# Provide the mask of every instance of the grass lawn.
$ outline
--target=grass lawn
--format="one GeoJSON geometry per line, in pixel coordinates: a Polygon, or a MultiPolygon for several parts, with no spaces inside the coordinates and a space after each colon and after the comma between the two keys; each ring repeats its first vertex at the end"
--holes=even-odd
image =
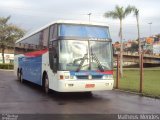
{"type": "MultiPolygon", "coordinates": [[[[144,73],[143,91],[143,94],[147,96],[158,97],[160,98],[160,68],[145,68],[144,73]]],[[[119,89],[121,89],[130,91],[139,92],[139,80],[140,78],[139,73],[139,69],[135,68],[133,69],[124,69],[124,77],[120,79],[119,84],[119,89]]],[[[114,76],[116,80],[116,74],[114,76]]],[[[116,73],[116,71],[114,72],[116,73]]]]}

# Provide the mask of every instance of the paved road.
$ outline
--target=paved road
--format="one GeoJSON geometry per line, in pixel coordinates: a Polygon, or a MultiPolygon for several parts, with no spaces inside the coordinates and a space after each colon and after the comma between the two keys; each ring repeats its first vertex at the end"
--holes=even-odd
{"type": "Polygon", "coordinates": [[[142,97],[138,95],[117,91],[109,91],[93,92],[93,93],[92,97],[80,93],[60,94],[53,92],[48,95],[47,95],[42,91],[40,87],[34,85],[28,82],[26,82],[22,84],[17,81],[15,76],[14,76],[12,71],[4,71],[0,70],[0,113],[57,113],[62,114],[60,113],[84,114],[101,114],[106,113],[104,114],[117,113],[160,113],[160,100],[144,97],[142,97]]]}

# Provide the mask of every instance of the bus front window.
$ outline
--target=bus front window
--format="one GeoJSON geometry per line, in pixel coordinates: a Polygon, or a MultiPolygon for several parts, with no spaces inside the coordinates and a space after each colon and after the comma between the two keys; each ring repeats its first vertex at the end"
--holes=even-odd
{"type": "Polygon", "coordinates": [[[87,60],[88,56],[88,41],[84,41],[70,40],[60,40],[59,49],[59,69],[62,70],[72,70],[76,71],[78,68],[82,59],[86,56],[85,61],[84,65],[85,64],[89,64],[89,61],[87,60]]]}
{"type": "Polygon", "coordinates": [[[62,70],[72,71],[87,70],[98,70],[102,71],[107,70],[111,70],[112,68],[111,42],[107,42],[91,41],[87,41],[69,40],[61,40],[59,46],[59,69],[62,70]]]}
{"type": "Polygon", "coordinates": [[[106,42],[96,41],[90,41],[90,50],[91,56],[90,54],[91,58],[90,56],[91,62],[91,70],[98,70],[98,69],[103,71],[106,70],[112,70],[112,51],[111,42],[108,42],[104,41],[106,42]]]}

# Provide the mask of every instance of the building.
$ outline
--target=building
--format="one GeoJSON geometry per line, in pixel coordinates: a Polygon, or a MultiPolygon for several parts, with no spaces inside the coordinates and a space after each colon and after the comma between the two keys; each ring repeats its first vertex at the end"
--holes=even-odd
{"type": "MultiPolygon", "coordinates": [[[[160,53],[160,34],[150,37],[146,37],[140,38],[141,44],[141,46],[143,50],[146,53],[144,54],[153,55],[158,55],[159,57],[160,53]]],[[[138,41],[136,40],[131,40],[123,42],[123,50],[124,50],[123,54],[138,54],[138,41]]],[[[119,42],[115,42],[113,45],[114,54],[115,52],[116,54],[119,53],[120,49],[120,44],[119,42]]]]}
{"type": "MultiPolygon", "coordinates": [[[[5,49],[4,54],[5,52],[4,56],[5,60],[5,63],[13,63],[14,59],[14,49],[12,48],[7,48],[9,49],[5,49]]],[[[3,63],[2,54],[1,52],[0,53],[0,63],[3,63]]],[[[2,52],[1,48],[0,48],[0,52],[1,50],[2,52]]]]}

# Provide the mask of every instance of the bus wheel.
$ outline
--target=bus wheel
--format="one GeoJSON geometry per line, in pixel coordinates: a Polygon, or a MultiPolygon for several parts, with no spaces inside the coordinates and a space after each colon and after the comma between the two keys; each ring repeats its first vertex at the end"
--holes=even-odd
{"type": "Polygon", "coordinates": [[[49,93],[49,83],[48,76],[47,73],[44,77],[44,89],[45,93],[49,93]]]}
{"type": "Polygon", "coordinates": [[[17,72],[17,80],[20,81],[20,73],[18,69],[17,72]]]}
{"type": "Polygon", "coordinates": [[[19,78],[20,82],[23,83],[23,75],[22,71],[20,71],[19,78]]]}
{"type": "Polygon", "coordinates": [[[85,91],[85,95],[89,97],[92,97],[92,92],[90,91],[86,92],[85,91]]]}

